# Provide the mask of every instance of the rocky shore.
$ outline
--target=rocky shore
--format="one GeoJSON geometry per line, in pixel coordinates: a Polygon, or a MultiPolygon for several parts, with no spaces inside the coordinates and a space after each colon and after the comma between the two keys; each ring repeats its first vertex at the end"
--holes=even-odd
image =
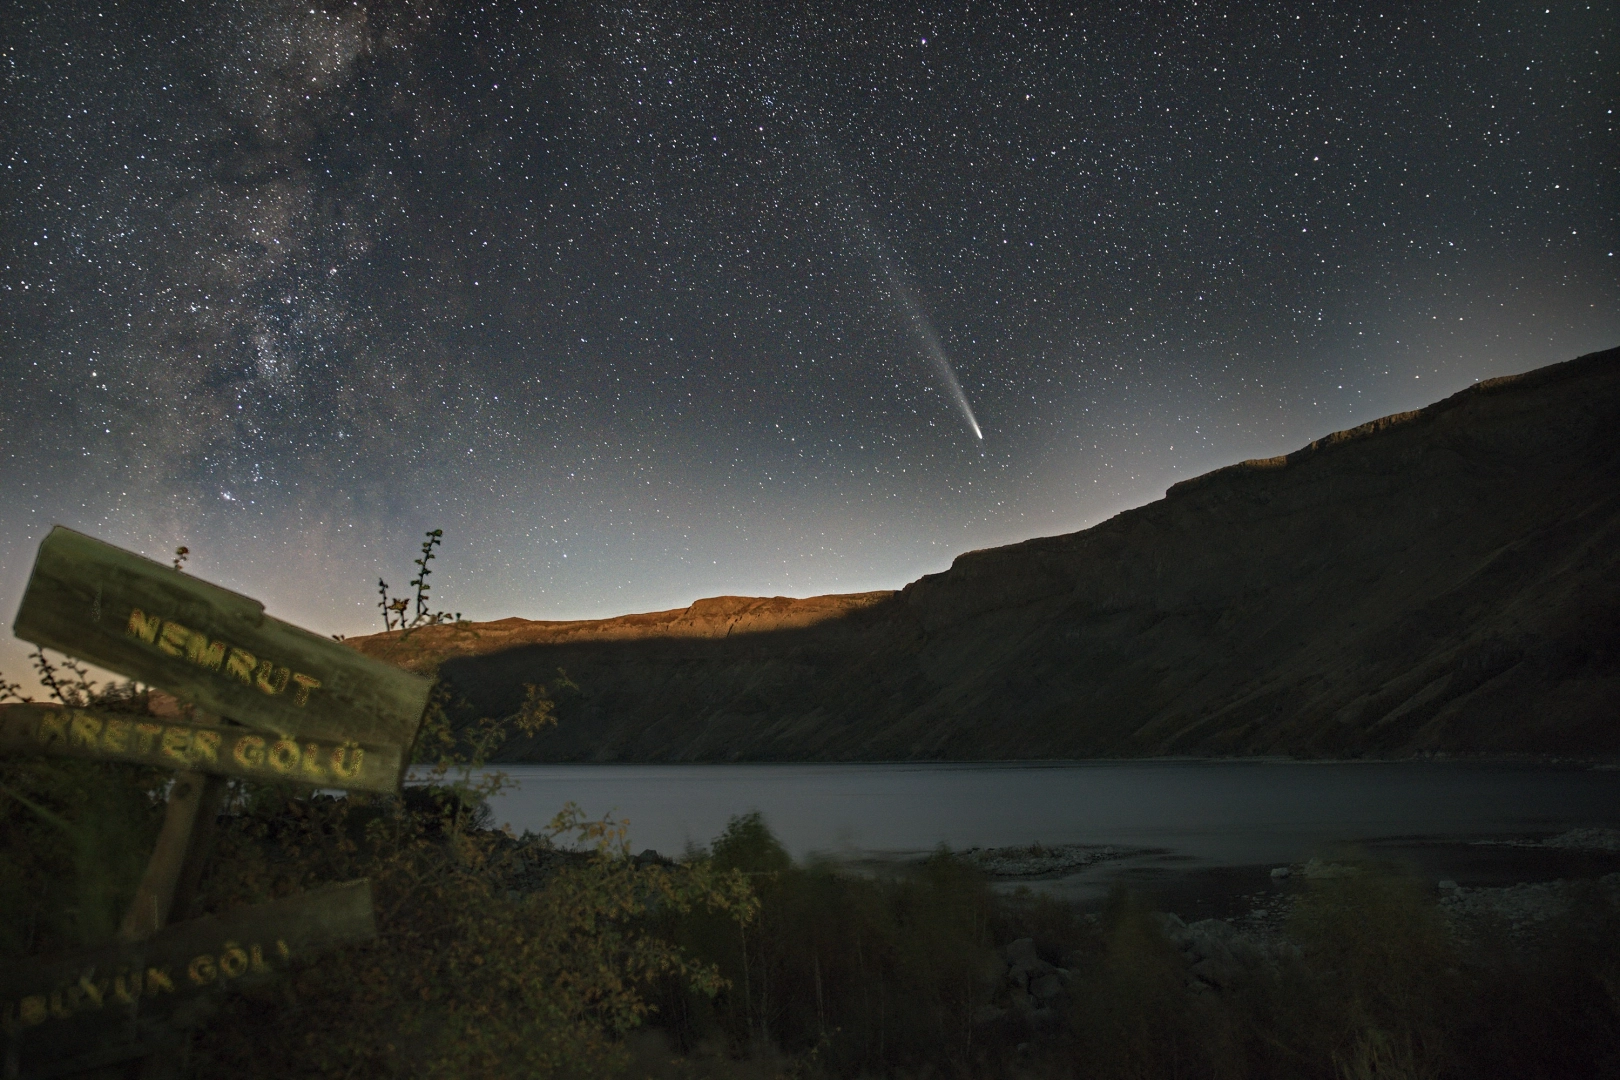
{"type": "MultiPolygon", "coordinates": [[[[1248,912],[1229,919],[1205,918],[1190,921],[1173,912],[1153,912],[1149,917],[1182,957],[1189,993],[1225,993],[1299,955],[1283,932],[1306,883],[1354,876],[1366,871],[1355,864],[1315,858],[1270,871],[1272,888],[1248,896],[1248,912]]],[[[1440,909],[1460,944],[1502,937],[1522,946],[1537,946],[1549,929],[1580,904],[1596,902],[1620,906],[1620,871],[1592,878],[1523,882],[1502,886],[1464,886],[1448,879],[1434,883],[1440,909]]],[[[987,974],[996,989],[990,1003],[980,1008],[975,1020],[987,1024],[1020,1022],[1037,1029],[1059,1021],[1077,978],[1082,956],[1041,955],[1033,939],[1021,938],[1006,945],[987,974]]],[[[1105,846],[1070,845],[970,850],[960,854],[1000,880],[1040,880],[1075,872],[1102,861],[1126,857],[1134,852],[1105,846]]],[[[1541,839],[1475,840],[1475,846],[1620,853],[1620,830],[1588,827],[1541,839]]]]}
{"type": "MultiPolygon", "coordinates": [[[[1188,923],[1172,912],[1154,912],[1150,917],[1183,958],[1188,993],[1234,993],[1248,980],[1274,972],[1280,964],[1299,958],[1299,950],[1280,933],[1294,896],[1285,896],[1239,920],[1202,919],[1188,923]]],[[[1620,872],[1592,881],[1555,881],[1494,888],[1442,888],[1440,906],[1460,943],[1505,931],[1516,944],[1533,944],[1556,919],[1570,912],[1573,905],[1596,896],[1620,906],[1620,872]]],[[[1051,960],[1041,957],[1032,938],[1021,938],[1006,945],[987,974],[996,989],[991,1001],[975,1013],[975,1023],[992,1024],[1018,1021],[1037,1029],[1060,1023],[1082,960],[1080,953],[1051,960]]]]}

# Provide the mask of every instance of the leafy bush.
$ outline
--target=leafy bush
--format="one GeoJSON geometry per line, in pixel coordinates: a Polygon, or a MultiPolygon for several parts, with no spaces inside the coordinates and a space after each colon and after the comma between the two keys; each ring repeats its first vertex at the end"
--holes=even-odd
{"type": "Polygon", "coordinates": [[[627,1061],[622,1038],[651,1012],[643,990],[659,979],[700,999],[723,987],[722,976],[651,930],[652,922],[700,911],[724,924],[745,925],[756,907],[745,876],[703,863],[682,867],[641,866],[629,857],[622,823],[588,821],[570,804],[542,837],[517,838],[488,828],[487,798],[507,782],[501,774],[483,772],[485,755],[515,726],[531,732],[554,721],[546,689],[534,686],[516,716],[456,727],[447,714],[451,694],[442,685],[435,690],[417,747],[418,760],[429,760],[427,783],[409,788],[402,798],[324,797],[267,789],[245,802],[220,839],[206,899],[213,910],[256,903],[329,881],[367,877],[376,902],[379,939],[367,947],[347,949],[300,971],[294,978],[236,999],[197,1037],[196,1058],[204,1072],[252,1077],[343,1076],[477,1077],[602,1075],[627,1061]]]}
{"type": "Polygon", "coordinates": [[[466,828],[432,808],[415,814],[399,801],[373,802],[352,798],[317,801],[291,799],[284,806],[243,815],[223,838],[210,901],[221,908],[260,901],[326,880],[369,876],[376,899],[380,937],[373,945],[345,950],[303,969],[297,976],[236,999],[199,1036],[194,1056],[205,1074],[277,1077],[340,1075],[437,1077],[601,1075],[623,1062],[622,1036],[647,1018],[649,1007],[639,988],[658,977],[672,980],[700,998],[721,988],[716,972],[647,930],[648,916],[704,910],[734,921],[746,919],[753,907],[745,879],[704,867],[637,866],[623,849],[622,836],[569,810],[553,822],[552,833],[595,845],[596,850],[572,857],[558,849],[541,888],[520,888],[529,849],[501,833],[466,828]]]}

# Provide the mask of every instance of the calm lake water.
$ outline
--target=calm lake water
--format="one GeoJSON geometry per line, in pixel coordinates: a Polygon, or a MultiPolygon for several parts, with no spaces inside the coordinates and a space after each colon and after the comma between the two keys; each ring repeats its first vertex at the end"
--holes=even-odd
{"type": "Polygon", "coordinates": [[[495,799],[496,821],[538,831],[566,801],[579,804],[588,815],[628,818],[632,849],[678,854],[690,844],[708,844],[734,815],[757,810],[792,853],[854,857],[927,851],[943,843],[955,849],[1065,843],[1103,844],[1160,851],[1160,857],[1206,867],[1293,863],[1347,841],[1504,839],[1588,827],[1620,828],[1620,770],[1437,762],[1351,763],[1135,761],[1035,764],[530,765],[505,769],[518,786],[495,799]]]}

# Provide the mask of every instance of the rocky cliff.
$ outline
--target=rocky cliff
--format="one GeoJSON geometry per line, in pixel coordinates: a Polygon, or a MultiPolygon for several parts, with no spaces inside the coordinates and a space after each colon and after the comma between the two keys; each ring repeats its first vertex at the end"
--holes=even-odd
{"type": "Polygon", "coordinates": [[[715,597],[682,610],[580,623],[512,620],[359,639],[356,648],[412,666],[441,666],[476,708],[491,716],[516,710],[524,684],[564,668],[582,690],[564,699],[558,729],[507,750],[510,757],[535,760],[989,759],[1161,754],[1486,752],[1611,756],[1620,754],[1620,348],[1473,387],[1426,408],[1333,434],[1284,457],[1240,463],[1173,486],[1164,498],[1081,532],[961,555],[949,569],[892,592],[802,599],[715,597]]]}

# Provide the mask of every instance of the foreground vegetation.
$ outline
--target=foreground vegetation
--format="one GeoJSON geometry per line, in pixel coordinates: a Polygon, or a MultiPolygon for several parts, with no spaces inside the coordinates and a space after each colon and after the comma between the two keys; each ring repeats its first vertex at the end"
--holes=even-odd
{"type": "MultiPolygon", "coordinates": [[[[1282,942],[1217,986],[1197,979],[1159,920],[1121,895],[1097,918],[1030,894],[998,895],[971,866],[943,850],[918,866],[876,878],[830,863],[796,864],[756,815],[737,819],[709,847],[674,862],[632,859],[615,827],[565,810],[545,837],[516,838],[486,827],[477,787],[444,768],[435,788],[409,790],[406,798],[334,798],[305,790],[237,787],[196,910],[222,910],[337,880],[370,877],[377,898],[378,942],[327,956],[288,977],[226,998],[192,1039],[188,1069],[199,1077],[510,1077],[543,1076],[768,1077],[1620,1077],[1620,909],[1596,889],[1535,945],[1510,945],[1503,934],[1458,938],[1428,891],[1391,868],[1369,865],[1303,889],[1282,942]],[[1007,945],[1024,939],[1064,984],[1036,1010],[1006,966],[1007,945]]],[[[160,819],[163,776],[119,765],[14,758],[0,765],[0,959],[68,950],[107,939],[133,890],[160,819]]],[[[103,696],[103,706],[143,710],[142,696],[128,688],[103,696]]],[[[425,742],[449,763],[459,742],[441,726],[425,742]]],[[[544,722],[546,693],[534,691],[526,719],[544,722]]]]}
{"type": "Polygon", "coordinates": [[[833,864],[795,866],[757,818],[737,819],[712,847],[711,866],[745,871],[754,882],[761,909],[744,934],[702,916],[673,920],[669,934],[683,947],[717,965],[730,986],[713,998],[665,991],[655,1022],[684,1054],[790,1062],[806,1074],[834,1076],[1225,1077],[1620,1077],[1620,909],[1612,895],[1594,889],[1536,944],[1515,946],[1489,927],[1465,946],[1443,917],[1432,891],[1392,868],[1363,862],[1339,877],[1313,880],[1298,898],[1284,938],[1219,986],[1198,979],[1166,932],[1166,921],[1118,893],[1098,918],[1029,893],[997,895],[962,861],[943,851],[912,871],[883,880],[849,873],[833,864]],[[1027,938],[1051,965],[1065,964],[1067,989],[1042,1010],[1015,1008],[1020,991],[999,959],[1007,943],[1027,938]]]}

